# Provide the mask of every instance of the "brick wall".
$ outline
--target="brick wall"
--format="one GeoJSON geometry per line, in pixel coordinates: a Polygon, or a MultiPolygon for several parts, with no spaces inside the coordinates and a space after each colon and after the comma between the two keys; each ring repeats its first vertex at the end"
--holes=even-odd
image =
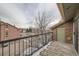
{"type": "Polygon", "coordinates": [[[12,39],[20,37],[20,33],[19,29],[14,26],[7,23],[1,22],[0,21],[1,26],[0,27],[0,33],[1,31],[0,36],[1,41],[5,40],[12,39]],[[6,25],[7,25],[7,26],[6,27],[6,25]]]}
{"type": "Polygon", "coordinates": [[[73,38],[73,22],[71,21],[69,22],[65,24],[64,23],[65,30],[66,42],[71,43],[72,43],[73,39],[72,36],[73,38]]]}
{"type": "Polygon", "coordinates": [[[8,35],[8,39],[16,38],[20,37],[20,33],[19,29],[16,28],[9,25],[8,28],[9,26],[8,35]]]}

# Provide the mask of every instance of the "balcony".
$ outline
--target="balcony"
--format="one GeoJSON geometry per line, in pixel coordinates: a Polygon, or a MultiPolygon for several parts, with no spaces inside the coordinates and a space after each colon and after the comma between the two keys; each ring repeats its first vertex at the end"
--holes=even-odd
{"type": "Polygon", "coordinates": [[[52,41],[53,37],[52,33],[53,34],[51,31],[50,33],[46,33],[34,35],[29,35],[31,36],[24,37],[13,39],[8,40],[4,41],[1,41],[0,44],[0,56],[77,56],[77,54],[72,44],[57,42],[59,41],[52,41]]]}

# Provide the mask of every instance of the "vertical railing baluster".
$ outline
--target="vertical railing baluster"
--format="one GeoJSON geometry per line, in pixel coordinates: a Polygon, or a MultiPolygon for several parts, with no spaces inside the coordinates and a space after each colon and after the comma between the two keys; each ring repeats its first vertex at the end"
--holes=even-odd
{"type": "Polygon", "coordinates": [[[36,35],[36,43],[35,41],[36,45],[36,48],[38,48],[37,45],[38,47],[37,42],[38,39],[36,35]]]}
{"type": "Polygon", "coordinates": [[[48,32],[48,43],[50,41],[49,37],[50,35],[48,32]]]}
{"type": "Polygon", "coordinates": [[[26,57],[27,55],[27,38],[26,40],[26,57]]]}
{"type": "Polygon", "coordinates": [[[28,38],[28,48],[27,49],[28,49],[27,51],[27,54],[30,54],[30,39],[28,38]],[[28,48],[29,48],[29,49],[28,48]]]}
{"type": "Polygon", "coordinates": [[[4,43],[2,43],[2,56],[4,56],[4,46],[3,48],[4,43]]]}
{"type": "Polygon", "coordinates": [[[41,42],[40,42],[40,38],[39,37],[40,37],[40,35],[38,36],[38,44],[39,46],[38,46],[38,50],[40,48],[40,44],[41,42]],[[40,42],[40,43],[39,42],[40,42]]]}
{"type": "Polygon", "coordinates": [[[50,34],[50,42],[52,38],[51,33],[48,34],[50,34]]]}
{"type": "Polygon", "coordinates": [[[10,55],[10,41],[9,43],[9,57],[10,55]]]}
{"type": "Polygon", "coordinates": [[[39,50],[39,36],[41,35],[38,35],[37,38],[37,47],[39,50]]]}
{"type": "Polygon", "coordinates": [[[52,34],[50,32],[50,42],[52,39],[52,34]]]}
{"type": "Polygon", "coordinates": [[[28,44],[27,53],[29,56],[30,52],[30,38],[28,38],[28,44]]]}
{"type": "Polygon", "coordinates": [[[30,54],[30,38],[27,38],[27,46],[26,44],[27,50],[27,56],[31,55],[30,54]]]}
{"type": "Polygon", "coordinates": [[[31,47],[30,54],[32,54],[32,36],[30,39],[30,45],[31,47]]]}
{"type": "Polygon", "coordinates": [[[20,39],[19,41],[19,57],[20,55],[20,39]]]}
{"type": "Polygon", "coordinates": [[[40,34],[38,37],[38,50],[40,47],[40,34]]]}
{"type": "Polygon", "coordinates": [[[50,42],[51,40],[51,32],[50,34],[50,42]]]}
{"type": "Polygon", "coordinates": [[[45,44],[47,44],[47,32],[45,35],[45,44]]]}
{"type": "Polygon", "coordinates": [[[42,43],[44,46],[43,35],[40,35],[42,36],[42,43]]]}
{"type": "Polygon", "coordinates": [[[46,45],[46,34],[44,34],[44,41],[46,45]]]}
{"type": "Polygon", "coordinates": [[[14,41],[14,56],[16,56],[16,41],[14,41]]]}
{"type": "Polygon", "coordinates": [[[53,31],[51,34],[51,42],[53,39],[53,31]]]}
{"type": "Polygon", "coordinates": [[[48,32],[47,35],[48,43],[50,40],[50,36],[48,32]]]}
{"type": "Polygon", "coordinates": [[[43,40],[45,46],[45,41],[43,33],[42,36],[43,34],[43,40]]]}
{"type": "Polygon", "coordinates": [[[24,38],[23,40],[23,57],[24,55],[24,38]]]}
{"type": "Polygon", "coordinates": [[[43,34],[44,42],[44,46],[45,44],[45,34],[43,34]]]}
{"type": "Polygon", "coordinates": [[[47,42],[49,42],[49,36],[50,36],[47,32],[47,42]]]}
{"type": "Polygon", "coordinates": [[[29,54],[31,54],[31,38],[29,36],[29,54]]]}
{"type": "Polygon", "coordinates": [[[43,42],[42,35],[41,36],[42,45],[43,47],[43,42]]]}
{"type": "Polygon", "coordinates": [[[46,41],[48,44],[48,36],[46,32],[46,41]]]}
{"type": "Polygon", "coordinates": [[[35,36],[35,48],[37,48],[37,40],[38,40],[37,36],[35,36]]]}
{"type": "Polygon", "coordinates": [[[44,41],[46,45],[46,34],[44,34],[44,41]]]}

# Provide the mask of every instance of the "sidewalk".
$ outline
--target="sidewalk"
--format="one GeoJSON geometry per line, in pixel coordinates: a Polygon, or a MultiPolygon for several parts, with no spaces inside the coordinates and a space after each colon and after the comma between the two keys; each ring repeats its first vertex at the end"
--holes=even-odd
{"type": "Polygon", "coordinates": [[[57,42],[52,42],[47,48],[40,52],[40,55],[43,56],[77,56],[77,54],[73,46],[72,45],[72,44],[63,43],[57,42]]]}

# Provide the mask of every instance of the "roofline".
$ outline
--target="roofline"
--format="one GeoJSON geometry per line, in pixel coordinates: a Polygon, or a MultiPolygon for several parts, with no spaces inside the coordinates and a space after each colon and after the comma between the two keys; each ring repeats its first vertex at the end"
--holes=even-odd
{"type": "Polygon", "coordinates": [[[73,20],[72,19],[62,22],[60,22],[54,26],[50,28],[51,30],[55,29],[60,26],[68,22],[72,21],[73,23],[73,20]]]}
{"type": "Polygon", "coordinates": [[[1,22],[5,24],[9,25],[19,30],[19,28],[8,23],[1,20],[0,21],[1,22]]]}
{"type": "Polygon", "coordinates": [[[59,10],[62,17],[62,19],[66,19],[65,18],[64,6],[63,3],[57,3],[57,6],[59,10]]]}

